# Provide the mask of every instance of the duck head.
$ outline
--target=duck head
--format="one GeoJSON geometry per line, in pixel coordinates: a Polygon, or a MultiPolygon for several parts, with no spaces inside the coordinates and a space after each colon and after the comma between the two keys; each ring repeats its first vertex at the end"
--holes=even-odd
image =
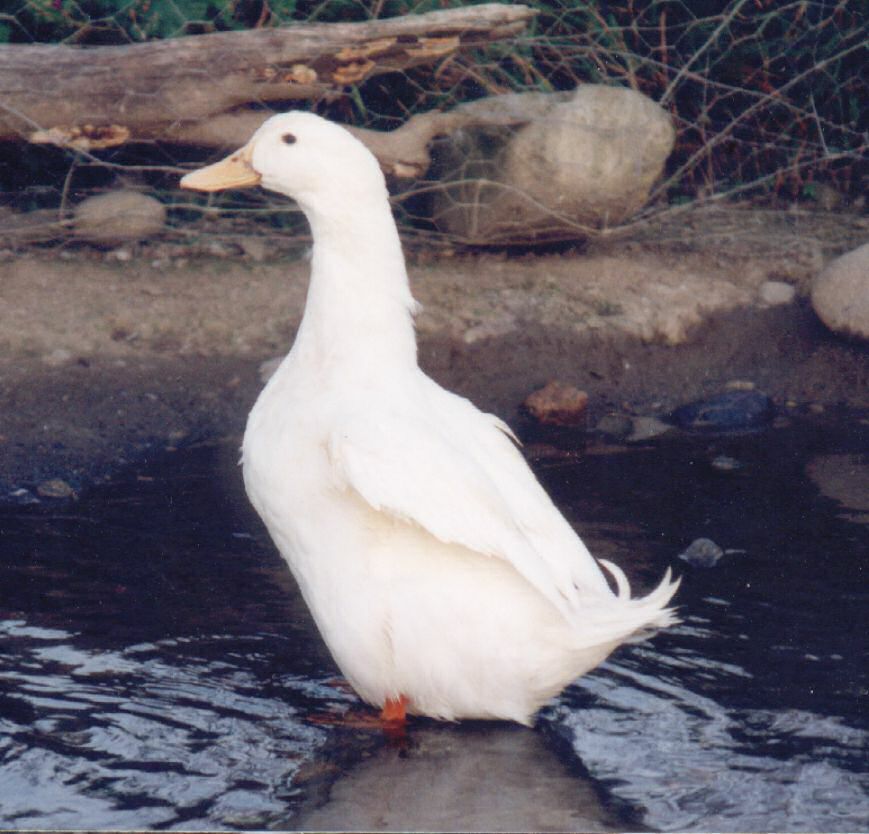
{"type": "Polygon", "coordinates": [[[209,192],[260,185],[295,199],[307,214],[327,211],[336,203],[345,205],[359,197],[386,196],[384,177],[376,159],[367,148],[346,129],[317,115],[300,111],[273,116],[263,123],[246,145],[221,161],[192,172],[183,177],[180,184],[184,188],[209,192]]]}

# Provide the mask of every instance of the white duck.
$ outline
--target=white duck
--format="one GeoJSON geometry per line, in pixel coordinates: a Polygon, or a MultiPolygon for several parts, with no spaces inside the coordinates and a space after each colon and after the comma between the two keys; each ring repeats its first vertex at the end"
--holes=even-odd
{"type": "Polygon", "coordinates": [[[595,560],[540,486],[521,455],[506,424],[434,382],[418,368],[413,320],[416,304],[410,292],[403,255],[381,170],[372,154],[344,128],[309,113],[293,112],[269,118],[242,149],[224,160],[183,177],[183,187],[207,191],[260,185],[295,199],[309,220],[314,242],[311,277],[304,316],[292,349],[270,380],[249,415],[242,454],[246,491],[295,577],[334,659],[362,700],[381,708],[384,721],[403,721],[406,713],[449,719],[509,719],[528,725],[540,706],[640,629],[670,625],[675,619],[667,604],[677,588],[669,573],[649,596],[633,600],[622,570],[602,560],[619,589],[614,594],[595,560]]]}

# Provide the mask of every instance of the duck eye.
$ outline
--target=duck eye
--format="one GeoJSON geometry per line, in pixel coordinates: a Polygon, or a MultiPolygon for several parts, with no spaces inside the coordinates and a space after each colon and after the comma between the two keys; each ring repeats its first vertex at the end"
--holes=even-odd
{"type": "Polygon", "coordinates": [[[292,133],[284,133],[281,138],[284,144],[291,145],[296,142],[296,136],[292,133]]]}

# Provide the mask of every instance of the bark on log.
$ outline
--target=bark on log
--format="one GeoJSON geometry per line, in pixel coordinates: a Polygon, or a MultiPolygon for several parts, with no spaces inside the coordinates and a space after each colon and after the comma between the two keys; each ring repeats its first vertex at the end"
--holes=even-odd
{"type": "Polygon", "coordinates": [[[535,13],[526,6],[490,4],[359,23],[301,24],[285,28],[224,32],[123,46],[77,48],[63,45],[7,45],[0,47],[0,138],[65,144],[87,150],[140,140],[186,141],[218,147],[235,145],[249,137],[251,126],[260,123],[263,114],[239,109],[248,105],[323,97],[379,74],[435,63],[460,51],[518,34],[535,13]]]}

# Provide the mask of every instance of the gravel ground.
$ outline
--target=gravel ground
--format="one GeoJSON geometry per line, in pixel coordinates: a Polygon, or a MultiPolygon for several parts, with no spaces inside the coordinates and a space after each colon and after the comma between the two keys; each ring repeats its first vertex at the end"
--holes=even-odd
{"type": "MultiPolygon", "coordinates": [[[[820,409],[844,405],[859,409],[869,406],[867,348],[831,335],[814,316],[806,298],[811,279],[829,258],[859,241],[862,225],[854,219],[849,239],[769,224],[767,235],[728,236],[697,233],[690,247],[684,241],[613,243],[579,252],[515,257],[498,254],[444,257],[411,254],[412,287],[425,308],[417,319],[421,364],[440,382],[515,423],[519,404],[529,392],[556,377],[590,393],[590,424],[612,410],[652,415],[721,389],[730,380],[749,380],[784,407],[820,409]],[[793,302],[771,306],[764,301],[763,286],[772,280],[795,288],[793,302]]],[[[0,496],[59,478],[77,492],[128,463],[170,446],[216,436],[241,434],[247,412],[261,386],[260,362],[286,352],[303,310],[307,270],[305,259],[202,256],[188,246],[160,243],[103,252],[84,247],[6,253],[0,264],[0,496]]]]}

